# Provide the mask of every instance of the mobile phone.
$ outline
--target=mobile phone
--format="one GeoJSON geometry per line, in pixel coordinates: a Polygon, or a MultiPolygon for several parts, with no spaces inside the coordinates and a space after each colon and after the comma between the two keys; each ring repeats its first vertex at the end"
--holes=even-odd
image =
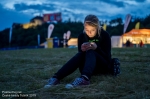
{"type": "Polygon", "coordinates": [[[87,46],[88,44],[89,46],[90,42],[84,42],[86,43],[82,43],[87,46]]]}

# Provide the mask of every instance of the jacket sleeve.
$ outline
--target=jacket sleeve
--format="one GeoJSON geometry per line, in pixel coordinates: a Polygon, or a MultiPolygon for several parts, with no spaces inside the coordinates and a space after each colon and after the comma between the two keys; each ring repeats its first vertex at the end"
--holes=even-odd
{"type": "Polygon", "coordinates": [[[98,45],[96,49],[96,51],[102,55],[103,57],[109,61],[111,61],[111,40],[109,35],[107,32],[103,33],[103,37],[101,38],[103,38],[101,42],[103,42],[101,44],[103,45],[98,45]]]}
{"type": "Polygon", "coordinates": [[[78,37],[78,52],[84,52],[81,50],[81,46],[83,42],[82,38],[83,39],[82,35],[81,33],[78,37]]]}

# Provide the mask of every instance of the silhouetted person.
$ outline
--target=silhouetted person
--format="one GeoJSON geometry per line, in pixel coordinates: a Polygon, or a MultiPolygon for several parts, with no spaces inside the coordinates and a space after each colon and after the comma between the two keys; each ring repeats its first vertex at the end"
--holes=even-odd
{"type": "Polygon", "coordinates": [[[142,46],[143,48],[144,43],[143,45],[142,39],[139,44],[141,48],[142,46]]]}
{"type": "Polygon", "coordinates": [[[127,40],[126,45],[126,47],[130,47],[130,42],[131,44],[130,40],[127,40]]]}

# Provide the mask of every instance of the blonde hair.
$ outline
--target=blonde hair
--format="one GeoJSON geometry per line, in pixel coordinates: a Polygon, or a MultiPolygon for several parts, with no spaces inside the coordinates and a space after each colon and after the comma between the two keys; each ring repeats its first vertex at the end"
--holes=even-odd
{"type": "Polygon", "coordinates": [[[85,17],[84,24],[86,23],[86,24],[96,27],[98,31],[96,32],[98,32],[98,36],[100,36],[101,30],[99,19],[98,20],[97,16],[91,14],[89,15],[88,15],[85,17]]]}

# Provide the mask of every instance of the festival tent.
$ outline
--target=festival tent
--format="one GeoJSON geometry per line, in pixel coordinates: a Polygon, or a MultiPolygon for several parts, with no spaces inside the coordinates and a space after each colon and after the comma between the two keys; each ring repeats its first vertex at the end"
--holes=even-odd
{"type": "Polygon", "coordinates": [[[150,29],[132,29],[132,30],[128,32],[123,34],[122,37],[124,45],[128,39],[132,44],[139,44],[141,41],[145,44],[150,44],[150,29]]]}
{"type": "Polygon", "coordinates": [[[70,38],[72,39],[68,40],[68,46],[77,46],[78,41],[77,38],[70,38]]]}
{"type": "Polygon", "coordinates": [[[121,36],[112,36],[111,39],[111,46],[114,47],[122,47],[122,40],[121,36]]]}

